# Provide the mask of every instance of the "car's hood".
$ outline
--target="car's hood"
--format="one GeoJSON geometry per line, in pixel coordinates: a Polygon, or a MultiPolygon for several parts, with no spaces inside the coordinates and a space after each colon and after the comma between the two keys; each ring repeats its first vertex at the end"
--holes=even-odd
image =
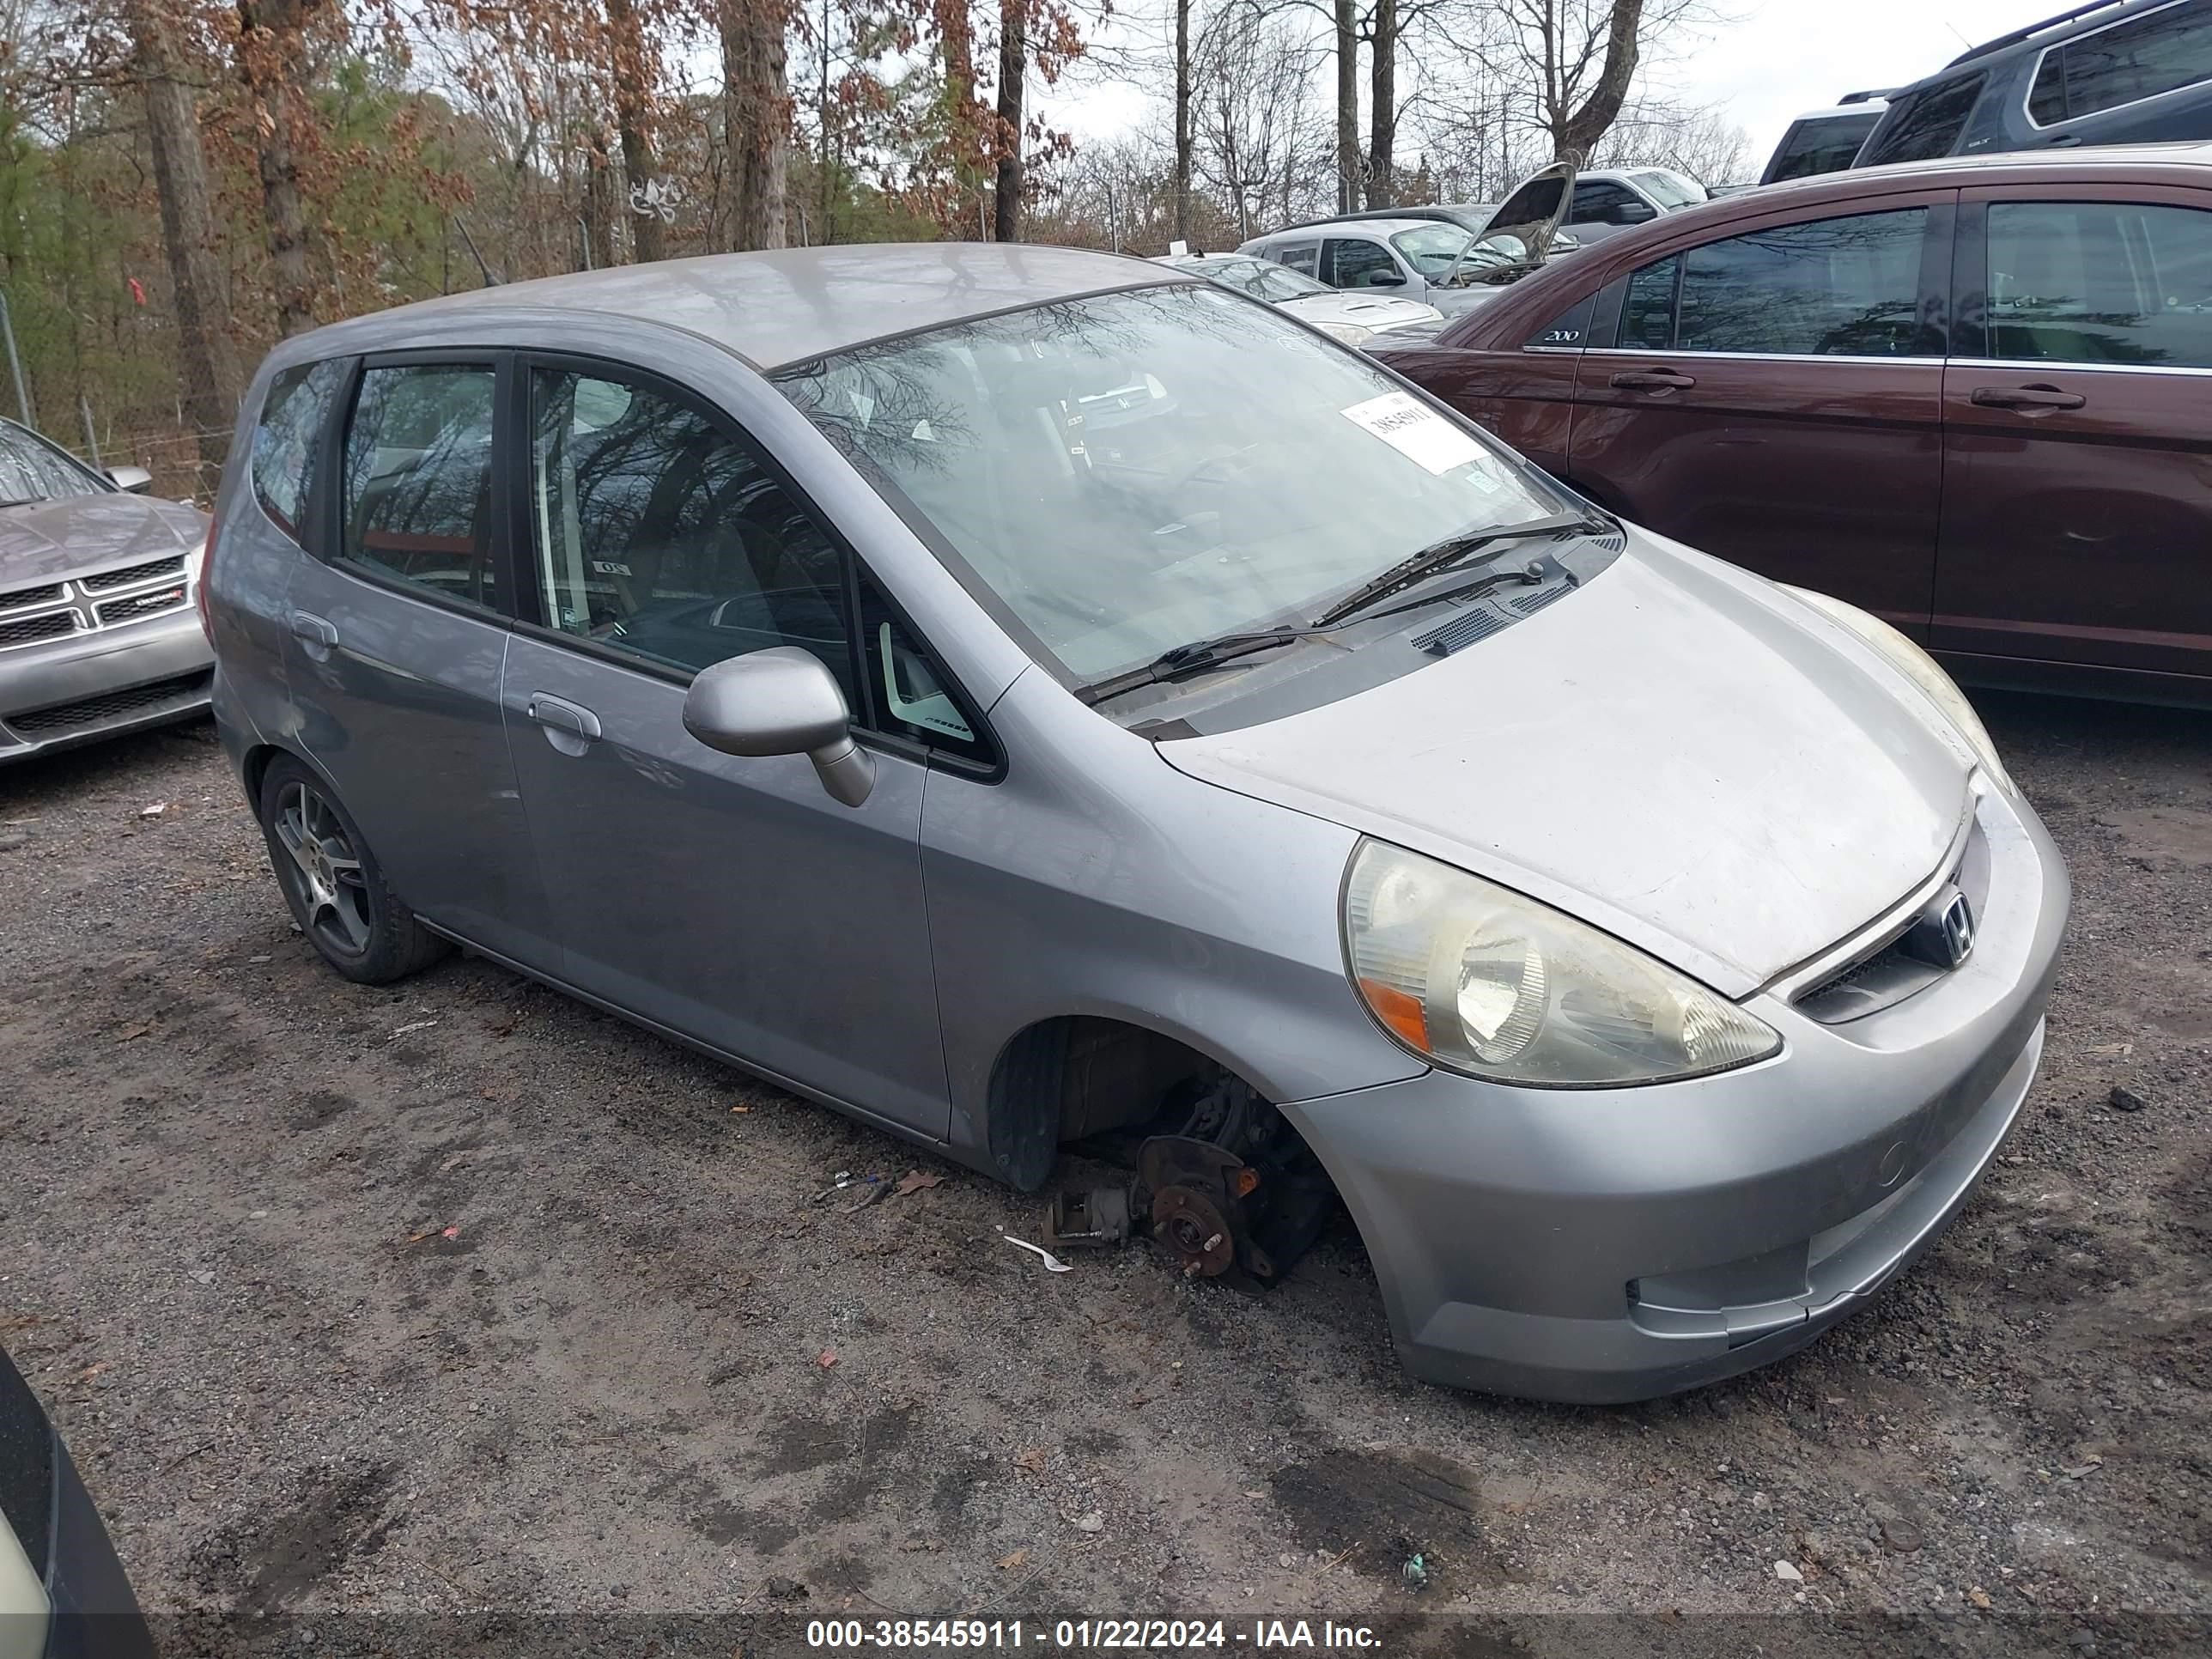
{"type": "Polygon", "coordinates": [[[1279,308],[1308,322],[1347,324],[1379,330],[1438,319],[1439,313],[1433,307],[1413,300],[1345,292],[1302,296],[1279,302],[1279,308]]]}
{"type": "Polygon", "coordinates": [[[1161,756],[1191,776],[1327,818],[1446,860],[1584,918],[1739,997],[1861,928],[1934,872],[1967,812],[1971,750],[1908,682],[1849,633],[1777,586],[1673,545],[1632,532],[1629,550],[1579,592],[1443,660],[1341,701],[1253,727],[1159,744],[1161,756]]]}
{"type": "Polygon", "coordinates": [[[207,515],[187,505],[121,492],[105,492],[0,509],[0,590],[171,556],[198,545],[207,532],[207,515]]]}

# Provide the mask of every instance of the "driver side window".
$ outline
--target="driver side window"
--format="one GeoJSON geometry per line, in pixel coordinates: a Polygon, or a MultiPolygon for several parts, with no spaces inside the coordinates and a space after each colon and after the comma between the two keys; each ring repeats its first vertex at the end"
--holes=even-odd
{"type": "Polygon", "coordinates": [[[538,367],[532,371],[531,503],[541,624],[668,667],[695,672],[732,656],[775,646],[798,645],[830,667],[856,714],[866,706],[854,683],[841,551],[732,431],[691,404],[646,385],[538,367]]]}
{"type": "Polygon", "coordinates": [[[1326,245],[1328,270],[1323,280],[1338,289],[1357,289],[1389,284],[1388,279],[1400,276],[1397,266],[1390,252],[1372,242],[1344,239],[1330,239],[1326,245]],[[1386,278],[1384,284],[1376,283],[1377,275],[1386,278]]]}

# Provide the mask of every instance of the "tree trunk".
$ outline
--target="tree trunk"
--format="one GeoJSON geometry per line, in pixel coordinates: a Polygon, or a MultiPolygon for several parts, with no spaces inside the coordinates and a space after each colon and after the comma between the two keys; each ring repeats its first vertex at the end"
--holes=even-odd
{"type": "Polygon", "coordinates": [[[733,251],[777,248],[786,246],[786,190],[788,119],[785,11],[781,0],[720,0],[719,12],[725,82],[724,108],[726,145],[732,179],[732,204],[728,245],[733,251]]]}
{"type": "Polygon", "coordinates": [[[177,78],[178,66],[164,18],[143,0],[131,8],[128,17],[147,112],[149,144],[165,249],[176,309],[184,400],[204,466],[219,471],[226,457],[241,386],[239,362],[225,324],[228,311],[222,270],[215,253],[216,233],[206,163],[190,87],[177,78]]]}
{"type": "Polygon", "coordinates": [[[1358,205],[1361,157],[1358,131],[1358,46],[1355,0],[1334,0],[1336,65],[1337,204],[1340,211],[1352,210],[1358,205]]]}
{"type": "Polygon", "coordinates": [[[313,326],[315,322],[307,254],[307,227],[298,173],[299,66],[305,54],[305,30],[310,11],[320,0],[239,0],[238,65],[252,112],[258,176],[261,190],[272,290],[280,335],[289,337],[313,326]]]}
{"type": "Polygon", "coordinates": [[[664,222],[656,210],[659,196],[657,172],[648,131],[651,70],[645,39],[631,0],[605,0],[611,40],[616,121],[631,212],[629,216],[635,257],[638,263],[658,261],[665,256],[664,222]]]}
{"type": "Polygon", "coordinates": [[[1605,56],[1598,81],[1583,106],[1554,123],[1554,158],[1586,161],[1620,114],[1639,61],[1641,19],[1644,0],[1613,0],[1605,56]]]}
{"type": "Polygon", "coordinates": [[[1173,235],[1177,240],[1188,242],[1190,234],[1190,215],[1193,142],[1192,83],[1189,29],[1192,0],[1175,0],[1176,22],[1174,113],[1175,167],[1173,183],[1173,235]]]}
{"type": "Polygon", "coordinates": [[[1375,0],[1371,22],[1370,123],[1366,204],[1370,210],[1394,205],[1393,151],[1396,116],[1395,86],[1395,54],[1398,40],[1397,0],[1375,0]]]}
{"type": "Polygon", "coordinates": [[[603,131],[594,131],[588,142],[583,213],[586,263],[591,269],[618,264],[620,252],[615,228],[617,220],[616,204],[617,194],[614,161],[608,149],[603,131]]]}
{"type": "Polygon", "coordinates": [[[1022,216],[1024,112],[1028,0],[1000,0],[1001,33],[997,95],[999,155],[997,161],[994,206],[994,239],[1003,243],[1020,240],[1022,216]]]}
{"type": "MultiPolygon", "coordinates": [[[[942,59],[946,154],[955,182],[963,193],[976,185],[988,147],[983,141],[983,122],[975,99],[973,23],[969,0],[932,0],[942,59]]],[[[954,213],[964,213],[964,208],[955,206],[954,213]]]]}

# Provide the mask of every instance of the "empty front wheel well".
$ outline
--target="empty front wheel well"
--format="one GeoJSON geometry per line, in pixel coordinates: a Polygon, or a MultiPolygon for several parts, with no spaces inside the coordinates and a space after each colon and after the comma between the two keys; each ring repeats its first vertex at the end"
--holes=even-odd
{"type": "Polygon", "coordinates": [[[1231,1068],[1175,1037],[1119,1019],[1093,1016],[1062,1016],[1039,1021],[1018,1034],[1002,1049],[993,1069],[988,1092],[988,1150],[999,1176],[1022,1191],[1034,1191],[1047,1181],[1060,1145],[1148,1121],[1177,1087],[1234,1077],[1231,1068]]]}

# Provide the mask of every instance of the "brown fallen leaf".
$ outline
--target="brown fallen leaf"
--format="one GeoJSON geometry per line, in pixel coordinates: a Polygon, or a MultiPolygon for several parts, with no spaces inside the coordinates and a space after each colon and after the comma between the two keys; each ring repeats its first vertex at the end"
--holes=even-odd
{"type": "Polygon", "coordinates": [[[940,1175],[919,1170],[910,1171],[897,1182],[894,1190],[896,1195],[908,1195],[916,1191],[935,1188],[942,1184],[944,1177],[940,1175]]]}
{"type": "Polygon", "coordinates": [[[1969,1589],[1967,1600],[1978,1609],[1987,1610],[1992,1607],[1991,1599],[1981,1587],[1976,1586],[1969,1589]]]}
{"type": "Polygon", "coordinates": [[[79,1382],[88,1382],[112,1367],[113,1362],[102,1361],[88,1365],[76,1374],[73,1381],[79,1382]]]}
{"type": "Polygon", "coordinates": [[[750,1112],[752,1109],[750,1105],[738,1104],[731,1106],[730,1110],[733,1113],[742,1114],[750,1112]]]}
{"type": "Polygon", "coordinates": [[[827,1370],[836,1366],[839,1362],[839,1357],[834,1350],[825,1348],[817,1356],[815,1362],[818,1368],[827,1370]]]}
{"type": "Polygon", "coordinates": [[[131,1042],[151,1033],[154,1028],[151,1023],[140,1023],[126,1028],[118,1034],[115,1040],[118,1043],[131,1042]]]}
{"type": "Polygon", "coordinates": [[[1029,1553],[1026,1548],[1018,1549],[998,1559],[996,1563],[997,1567],[1003,1571],[1018,1570],[1027,1564],[1029,1553]]]}
{"type": "Polygon", "coordinates": [[[1028,1474],[1042,1474],[1046,1468],[1049,1455],[1048,1449],[1042,1447],[1024,1448],[1016,1454],[1014,1461],[1018,1468],[1028,1474]]]}

